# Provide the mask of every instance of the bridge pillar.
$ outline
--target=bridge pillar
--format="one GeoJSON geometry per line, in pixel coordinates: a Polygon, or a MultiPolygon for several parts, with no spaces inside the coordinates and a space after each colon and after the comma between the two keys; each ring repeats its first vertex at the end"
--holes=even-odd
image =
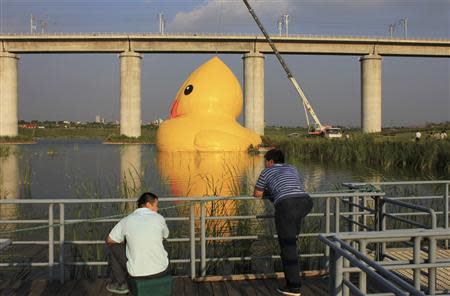
{"type": "Polygon", "coordinates": [[[264,135],[264,126],[265,128],[264,119],[264,55],[258,52],[251,52],[243,55],[244,65],[244,123],[245,127],[260,135],[264,135]]]}
{"type": "Polygon", "coordinates": [[[18,135],[18,110],[17,74],[18,56],[14,54],[6,52],[0,52],[0,136],[8,136],[12,137],[18,135]]]}
{"type": "Polygon", "coordinates": [[[120,134],[130,137],[141,137],[141,60],[142,56],[135,52],[124,52],[120,54],[120,79],[121,77],[120,86],[120,134]]]}
{"type": "Polygon", "coordinates": [[[361,128],[363,133],[372,133],[381,132],[381,105],[382,101],[381,90],[381,62],[382,58],[377,54],[369,54],[360,58],[361,66],[361,128]]]}

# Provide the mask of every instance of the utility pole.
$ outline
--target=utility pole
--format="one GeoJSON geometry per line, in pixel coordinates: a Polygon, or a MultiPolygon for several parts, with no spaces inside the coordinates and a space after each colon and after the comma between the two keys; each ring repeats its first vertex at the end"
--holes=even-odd
{"type": "Polygon", "coordinates": [[[395,30],[396,25],[394,24],[390,24],[389,26],[389,30],[390,38],[393,38],[393,34],[395,30]]]}
{"type": "Polygon", "coordinates": [[[158,15],[159,23],[159,33],[160,35],[164,35],[165,27],[165,21],[163,13],[159,13],[158,15]]]}
{"type": "Polygon", "coordinates": [[[279,19],[277,23],[279,35],[280,36],[282,35],[283,27],[284,24],[284,28],[286,37],[288,36],[289,32],[288,25],[289,27],[289,15],[287,14],[282,14],[279,19]]]}
{"type": "Polygon", "coordinates": [[[31,34],[36,33],[37,27],[35,23],[35,18],[31,13],[30,18],[30,32],[31,34]]]}
{"type": "Polygon", "coordinates": [[[46,33],[48,26],[48,22],[44,20],[41,20],[40,23],[41,32],[42,34],[46,33]]]}
{"type": "Polygon", "coordinates": [[[289,33],[289,16],[288,14],[284,14],[283,17],[284,17],[285,33],[287,37],[289,33]]]}
{"type": "Polygon", "coordinates": [[[280,18],[277,23],[277,24],[279,35],[280,37],[282,34],[282,24],[283,22],[281,18],[280,18]]]}
{"type": "Polygon", "coordinates": [[[409,18],[405,17],[401,19],[400,19],[399,23],[402,24],[403,24],[404,36],[405,39],[407,39],[407,25],[408,19],[409,18]]]}

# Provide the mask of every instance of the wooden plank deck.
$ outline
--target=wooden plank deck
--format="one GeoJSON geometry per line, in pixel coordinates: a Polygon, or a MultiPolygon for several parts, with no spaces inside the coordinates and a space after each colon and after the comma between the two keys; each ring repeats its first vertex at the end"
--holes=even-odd
{"type": "MultiPolygon", "coordinates": [[[[443,291],[447,294],[450,290],[450,268],[438,268],[436,275],[436,291],[443,291]]],[[[413,253],[412,248],[394,248],[390,249],[387,249],[387,253],[397,259],[402,261],[413,260],[413,253]]],[[[436,259],[450,259],[450,250],[445,249],[437,248],[436,253],[436,259]]],[[[428,269],[421,269],[421,276],[420,282],[423,287],[428,287],[428,276],[427,278],[428,269]]],[[[400,269],[395,271],[399,273],[412,281],[413,279],[413,270],[409,269],[400,269]]],[[[427,253],[421,251],[420,254],[421,259],[424,260],[428,257],[427,253]]]]}
{"type": "MultiPolygon", "coordinates": [[[[186,277],[174,277],[173,287],[173,291],[172,295],[215,296],[223,296],[260,295],[265,296],[280,295],[276,292],[276,288],[284,284],[284,280],[280,279],[267,279],[253,280],[231,281],[215,281],[195,282],[186,277]]],[[[0,296],[20,296],[24,295],[35,296],[52,296],[57,295],[80,296],[84,295],[93,296],[110,296],[117,295],[108,292],[105,288],[106,284],[106,279],[99,279],[91,280],[84,279],[68,281],[61,285],[58,281],[51,282],[44,280],[22,281],[0,281],[0,296]]],[[[328,278],[307,278],[303,280],[302,295],[307,296],[323,296],[328,295],[328,278]]]]}

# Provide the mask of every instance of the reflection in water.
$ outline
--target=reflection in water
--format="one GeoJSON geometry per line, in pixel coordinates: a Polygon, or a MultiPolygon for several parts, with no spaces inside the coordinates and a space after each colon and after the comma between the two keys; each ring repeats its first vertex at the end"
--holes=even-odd
{"type": "MultiPolygon", "coordinates": [[[[173,196],[199,197],[204,196],[219,196],[223,197],[232,196],[237,196],[249,193],[241,191],[247,189],[245,183],[254,185],[256,179],[260,171],[260,157],[251,156],[246,152],[158,152],[158,162],[162,179],[166,181],[170,187],[170,191],[173,196]]],[[[235,216],[238,210],[236,201],[225,200],[206,203],[207,216],[235,216]]],[[[232,227],[232,222],[221,220],[207,222],[207,227],[213,234],[219,232],[223,235],[229,234],[232,227]]],[[[195,209],[196,215],[200,215],[200,207],[198,204],[195,209]]]]}
{"type": "MultiPolygon", "coordinates": [[[[121,190],[123,198],[135,198],[141,195],[143,180],[143,175],[141,157],[141,145],[122,145],[120,152],[120,173],[121,190]]],[[[123,203],[124,209],[127,213],[134,209],[134,203],[123,203]]]]}
{"type": "MultiPolygon", "coordinates": [[[[19,198],[19,163],[17,154],[18,150],[18,145],[9,145],[9,154],[4,157],[0,157],[0,199],[15,199],[19,198]]],[[[3,219],[13,219],[17,218],[18,212],[17,205],[13,204],[2,204],[0,207],[0,217],[3,219]]],[[[10,229],[13,225],[8,225],[10,229]]]]}
{"type": "Polygon", "coordinates": [[[141,190],[143,178],[142,170],[141,165],[141,145],[125,145],[121,148],[120,155],[120,167],[121,173],[120,177],[122,193],[124,197],[135,197],[139,195],[141,190]]]}
{"type": "Polygon", "coordinates": [[[309,173],[309,174],[305,176],[305,174],[301,172],[300,173],[303,178],[305,189],[306,191],[311,192],[317,191],[318,190],[316,189],[321,187],[321,183],[327,179],[323,177],[325,177],[326,173],[325,169],[321,166],[317,165],[310,166],[309,173]]]}

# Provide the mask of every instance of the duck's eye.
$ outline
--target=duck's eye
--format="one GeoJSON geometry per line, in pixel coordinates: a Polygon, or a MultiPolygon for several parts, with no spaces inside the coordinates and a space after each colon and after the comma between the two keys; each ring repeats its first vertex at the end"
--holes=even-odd
{"type": "Polygon", "coordinates": [[[188,85],[185,89],[184,91],[184,95],[188,95],[193,91],[193,87],[192,85],[188,85]]]}

